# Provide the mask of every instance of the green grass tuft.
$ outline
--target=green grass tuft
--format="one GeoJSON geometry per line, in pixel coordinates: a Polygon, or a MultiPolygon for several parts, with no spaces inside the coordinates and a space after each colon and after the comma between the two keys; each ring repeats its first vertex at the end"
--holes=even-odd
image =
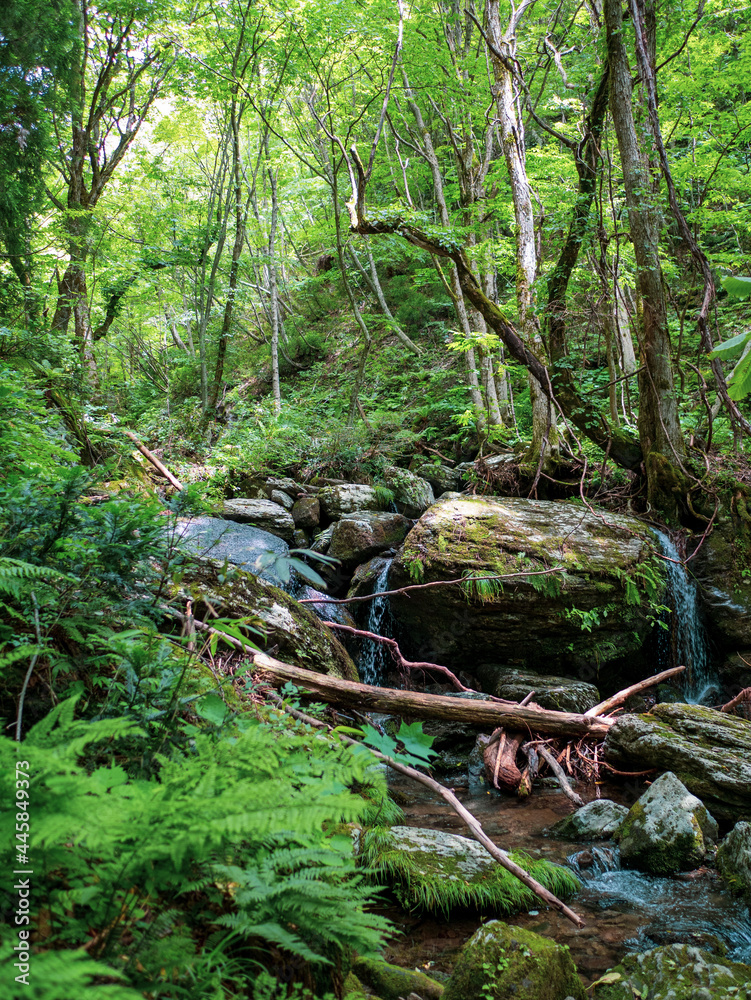
{"type": "MultiPolygon", "coordinates": [[[[399,849],[389,829],[373,828],[363,834],[359,862],[369,870],[369,876],[376,884],[390,887],[405,910],[422,909],[448,917],[453,910],[471,908],[481,912],[503,915],[524,911],[540,905],[539,897],[498,864],[488,868],[467,880],[459,870],[453,871],[451,858],[432,856],[424,852],[414,853],[399,849]]],[[[569,870],[545,860],[536,860],[521,852],[511,852],[510,858],[546,888],[560,898],[568,897],[580,889],[580,883],[569,870]]]]}

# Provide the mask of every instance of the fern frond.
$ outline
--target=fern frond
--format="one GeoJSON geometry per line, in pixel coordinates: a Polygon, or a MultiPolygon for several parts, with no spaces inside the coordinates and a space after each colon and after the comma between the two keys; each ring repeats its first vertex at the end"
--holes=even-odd
{"type": "Polygon", "coordinates": [[[50,567],[39,566],[20,560],[0,555],[0,592],[6,593],[13,597],[20,597],[27,585],[36,582],[75,582],[74,578],[50,567]]]}

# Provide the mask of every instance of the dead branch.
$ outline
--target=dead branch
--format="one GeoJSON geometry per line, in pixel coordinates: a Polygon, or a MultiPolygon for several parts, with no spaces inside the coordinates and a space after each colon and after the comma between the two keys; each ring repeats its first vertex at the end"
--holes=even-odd
{"type": "Polygon", "coordinates": [[[630,686],[598,704],[584,713],[586,717],[604,716],[613,708],[621,704],[631,696],[680,673],[686,669],[685,664],[664,671],[630,686]]]}
{"type": "Polygon", "coordinates": [[[441,674],[446,677],[457,691],[476,693],[470,688],[465,687],[447,667],[434,663],[422,661],[409,661],[405,659],[396,640],[378,635],[374,633],[331,621],[324,621],[323,624],[328,627],[341,630],[353,635],[379,642],[389,647],[392,655],[398,667],[407,672],[414,670],[427,670],[441,674]]]}
{"type": "Polygon", "coordinates": [[[133,442],[138,450],[178,491],[183,491],[184,487],[157,457],[143,445],[133,432],[127,430],[123,430],[124,435],[133,442]]]}
{"type": "MultiPolygon", "coordinates": [[[[438,782],[424,774],[387,756],[372,748],[366,747],[375,756],[389,765],[393,769],[424,785],[439,795],[464,822],[474,839],[478,841],[498,863],[534,892],[543,901],[560,912],[579,928],[585,926],[585,921],[511,860],[506,852],[501,849],[488,837],[478,819],[462,805],[453,793],[438,782]]],[[[306,723],[321,728],[330,728],[319,720],[286,706],[278,696],[273,696],[275,701],[288,713],[306,723]]],[[[337,734],[338,738],[351,745],[364,745],[341,734],[337,734]]]]}
{"type": "Polygon", "coordinates": [[[536,750],[539,754],[546,762],[553,772],[563,792],[576,807],[582,807],[584,803],[580,796],[573,790],[563,769],[552,754],[543,746],[538,745],[536,750]]]}
{"type": "Polygon", "coordinates": [[[730,701],[725,704],[720,708],[720,712],[726,713],[729,712],[739,704],[745,702],[751,702],[751,687],[745,688],[736,696],[730,701]]]}

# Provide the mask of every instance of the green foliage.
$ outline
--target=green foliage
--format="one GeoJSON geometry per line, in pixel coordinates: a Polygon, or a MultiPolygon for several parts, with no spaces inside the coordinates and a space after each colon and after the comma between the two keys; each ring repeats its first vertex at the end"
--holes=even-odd
{"type": "Polygon", "coordinates": [[[395,739],[386,733],[380,732],[370,725],[366,725],[363,729],[363,743],[375,749],[394,760],[412,767],[425,767],[430,765],[431,758],[437,756],[436,752],[431,749],[433,737],[422,732],[422,723],[418,721],[408,725],[402,720],[395,739]]]}
{"type": "MultiPolygon", "coordinates": [[[[68,983],[79,982],[77,997],[131,997],[123,986],[103,994],[85,980],[96,970],[154,997],[196,998],[221,995],[238,974],[251,984],[259,974],[258,949],[269,943],[316,967],[338,965],[351,947],[369,954],[380,945],[386,922],[364,910],[372,895],[355,871],[350,837],[333,832],[362,814],[365,802],[347,789],[354,783],[369,782],[367,761],[338,743],[246,717],[237,719],[220,734],[196,733],[189,747],[161,756],[159,773],[147,779],[129,777],[127,762],[143,746],[144,730],[126,718],[94,721],[74,718],[75,699],[64,701],[28,733],[21,749],[7,737],[0,738],[0,756],[5,773],[12,775],[19,755],[30,763],[20,784],[34,808],[30,834],[23,838],[34,868],[33,919],[43,912],[47,930],[43,950],[86,948],[99,965],[76,965],[72,957],[34,964],[35,988],[48,1000],[69,1000],[68,983]],[[240,940],[252,948],[238,953],[233,955],[240,940]]],[[[12,867],[15,815],[6,809],[0,822],[4,864],[12,867]]]]}

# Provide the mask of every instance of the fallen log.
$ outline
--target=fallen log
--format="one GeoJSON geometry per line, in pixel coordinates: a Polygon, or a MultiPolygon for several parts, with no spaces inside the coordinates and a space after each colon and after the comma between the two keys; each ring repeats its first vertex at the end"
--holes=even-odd
{"type": "Polygon", "coordinates": [[[198,630],[218,634],[225,642],[245,652],[255,667],[264,672],[275,682],[291,681],[301,688],[330,703],[370,711],[407,715],[412,717],[464,722],[479,727],[508,727],[515,730],[524,729],[532,733],[548,733],[552,735],[605,737],[615,720],[544,709],[537,706],[523,706],[513,703],[478,701],[424,693],[376,687],[313,672],[275,659],[198,620],[194,620],[193,625],[198,630]]]}
{"type": "Polygon", "coordinates": [[[146,448],[133,432],[123,429],[123,433],[136,447],[141,454],[180,492],[184,491],[184,486],[150,450],[146,448]]]}
{"type": "Polygon", "coordinates": [[[491,739],[483,752],[483,758],[487,778],[495,788],[516,793],[522,779],[522,773],[516,763],[516,756],[520,746],[524,739],[526,734],[517,731],[508,733],[502,730],[492,734],[491,739]],[[500,740],[494,740],[496,733],[500,735],[500,740]]]}

